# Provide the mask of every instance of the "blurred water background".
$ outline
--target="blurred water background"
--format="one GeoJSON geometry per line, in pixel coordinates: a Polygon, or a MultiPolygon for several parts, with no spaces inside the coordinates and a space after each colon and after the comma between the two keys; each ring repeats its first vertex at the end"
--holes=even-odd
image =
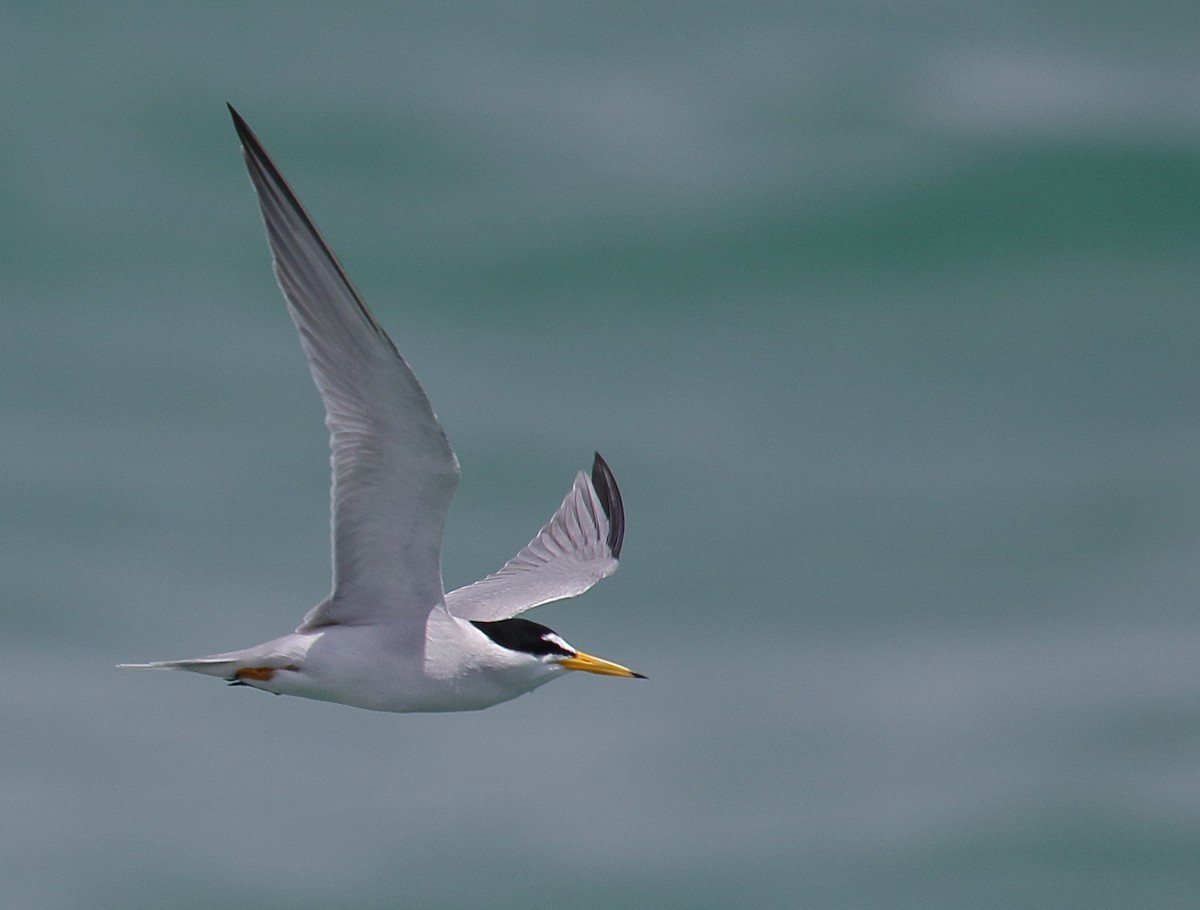
{"type": "Polygon", "coordinates": [[[101,908],[842,908],[1193,908],[1200,893],[1200,14],[1194,3],[948,2],[37,4],[16,0],[0,11],[0,517],[0,906],[33,910],[101,908]],[[447,584],[462,584],[498,566],[535,532],[597,447],[624,487],[629,527],[621,572],[585,597],[535,614],[575,644],[648,673],[645,684],[575,677],[481,714],[393,716],[221,687],[197,676],[116,672],[116,661],[189,656],[251,644],[290,629],[327,588],[326,446],[320,408],[278,291],[224,101],[237,104],[289,178],[425,385],[464,466],[444,551],[447,584]]]}

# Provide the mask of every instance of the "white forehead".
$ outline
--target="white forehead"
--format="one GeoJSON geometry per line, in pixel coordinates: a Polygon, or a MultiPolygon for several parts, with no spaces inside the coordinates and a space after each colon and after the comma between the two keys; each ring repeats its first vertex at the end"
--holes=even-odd
{"type": "Polygon", "coordinates": [[[556,632],[548,631],[542,635],[542,639],[555,645],[573,654],[577,651],[560,636],[556,632]]]}

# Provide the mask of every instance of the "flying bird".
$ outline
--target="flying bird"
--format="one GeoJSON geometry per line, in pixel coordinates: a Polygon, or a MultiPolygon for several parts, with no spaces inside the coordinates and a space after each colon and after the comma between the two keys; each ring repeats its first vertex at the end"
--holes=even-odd
{"type": "Polygon", "coordinates": [[[309,611],[296,631],[250,648],[191,659],[125,664],[121,667],[184,670],[222,678],[234,685],[388,712],[444,712],[482,709],[521,695],[571,671],[644,679],[627,668],[580,651],[551,629],[518,616],[535,606],[581,594],[617,569],[625,529],[622,497],[611,469],[597,452],[589,473],[579,472],[561,505],[532,541],[497,571],[467,586],[444,593],[439,553],[447,511],[459,478],[458,461],[421,386],[396,347],[355,290],[291,188],[240,115],[229,107],[264,221],[275,272],[325,408],[331,451],[332,592],[309,611]]]}

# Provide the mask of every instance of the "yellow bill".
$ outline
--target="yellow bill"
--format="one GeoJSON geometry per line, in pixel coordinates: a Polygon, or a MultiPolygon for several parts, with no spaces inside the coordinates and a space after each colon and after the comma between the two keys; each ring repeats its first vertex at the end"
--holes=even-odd
{"type": "Polygon", "coordinates": [[[621,665],[578,651],[575,655],[559,659],[558,663],[566,669],[582,671],[603,675],[631,678],[647,678],[642,674],[636,673],[621,665]]]}

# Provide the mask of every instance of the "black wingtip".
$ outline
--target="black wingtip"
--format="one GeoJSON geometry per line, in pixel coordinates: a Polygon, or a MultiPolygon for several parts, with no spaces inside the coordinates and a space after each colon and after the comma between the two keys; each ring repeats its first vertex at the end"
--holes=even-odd
{"type": "Polygon", "coordinates": [[[613,473],[601,455],[595,452],[591,475],[592,482],[609,522],[608,544],[614,559],[619,559],[623,542],[625,521],[622,497],[613,473]]]}
{"type": "Polygon", "coordinates": [[[323,251],[331,266],[339,275],[346,289],[373,330],[382,337],[395,353],[399,356],[394,344],[354,289],[338,259],[332,252],[304,207],[253,131],[231,103],[226,102],[242,147],[243,158],[259,197],[265,220],[267,218],[265,206],[268,197],[290,209],[303,224],[323,251]]]}
{"type": "MultiPolygon", "coordinates": [[[[244,149],[253,154],[258,158],[264,160],[268,166],[278,174],[273,164],[263,150],[257,137],[244,119],[231,103],[226,102],[227,106],[240,141],[244,149]]],[[[282,182],[282,175],[278,177],[282,182]]]]}
{"type": "Polygon", "coordinates": [[[239,136],[249,132],[249,128],[244,119],[231,103],[226,102],[227,108],[231,116],[239,136]]]}

